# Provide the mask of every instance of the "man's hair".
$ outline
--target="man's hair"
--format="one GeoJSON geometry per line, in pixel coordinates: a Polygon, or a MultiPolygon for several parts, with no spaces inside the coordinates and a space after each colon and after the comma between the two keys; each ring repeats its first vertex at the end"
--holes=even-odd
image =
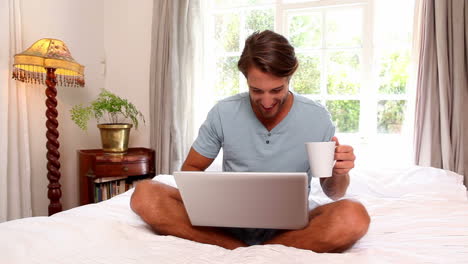
{"type": "Polygon", "coordinates": [[[255,32],[246,39],[244,49],[238,63],[238,68],[244,75],[247,79],[247,73],[250,67],[255,67],[259,69],[263,72],[270,73],[278,77],[292,77],[298,66],[298,62],[295,54],[294,47],[292,47],[286,38],[281,35],[269,30],[267,30],[260,32],[255,32]]]}

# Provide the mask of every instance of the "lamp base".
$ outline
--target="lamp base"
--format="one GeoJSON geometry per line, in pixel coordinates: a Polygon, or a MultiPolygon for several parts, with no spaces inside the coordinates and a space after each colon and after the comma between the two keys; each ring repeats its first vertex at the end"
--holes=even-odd
{"type": "Polygon", "coordinates": [[[60,154],[58,150],[60,145],[58,139],[59,138],[57,115],[58,117],[56,94],[57,96],[57,91],[55,87],[56,83],[55,68],[46,68],[47,72],[46,83],[47,87],[45,93],[47,97],[46,102],[47,109],[46,114],[47,119],[46,124],[47,130],[46,134],[47,140],[46,146],[47,150],[47,168],[48,172],[47,177],[49,181],[48,190],[48,197],[50,201],[48,209],[49,216],[61,211],[62,211],[62,206],[60,202],[61,195],[61,186],[59,182],[61,176],[60,171],[60,161],[59,163],[60,154]]]}

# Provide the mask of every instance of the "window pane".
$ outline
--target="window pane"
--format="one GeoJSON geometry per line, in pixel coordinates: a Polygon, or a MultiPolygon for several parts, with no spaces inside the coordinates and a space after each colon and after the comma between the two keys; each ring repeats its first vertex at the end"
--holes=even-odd
{"type": "Polygon", "coordinates": [[[216,64],[217,71],[216,76],[217,78],[215,88],[215,96],[218,100],[234,94],[239,93],[239,72],[237,68],[237,63],[240,57],[236,56],[231,57],[223,57],[219,58],[216,64]]]}
{"type": "Polygon", "coordinates": [[[352,9],[343,9],[334,11],[330,11],[326,13],[327,44],[325,45],[328,47],[361,47],[362,43],[362,16],[363,16],[361,8],[354,8],[352,9]]]}
{"type": "Polygon", "coordinates": [[[239,51],[239,37],[240,19],[239,14],[235,13],[228,13],[226,14],[219,14],[215,16],[215,31],[216,47],[218,51],[239,51]]]}
{"type": "Polygon", "coordinates": [[[272,30],[274,29],[274,16],[273,9],[263,9],[259,10],[252,10],[247,16],[246,26],[246,30],[247,36],[251,34],[255,31],[272,30]]]}
{"type": "Polygon", "coordinates": [[[332,119],[336,126],[336,132],[345,133],[353,133],[359,131],[360,100],[331,100],[326,103],[327,108],[332,115],[332,119]]]}
{"type": "Polygon", "coordinates": [[[328,65],[327,70],[328,74],[327,79],[327,90],[329,94],[355,94],[359,93],[359,90],[361,81],[360,64],[360,60],[359,55],[355,52],[340,51],[336,52],[332,52],[329,56],[328,59],[328,65]]]}
{"type": "Polygon", "coordinates": [[[320,12],[314,12],[305,15],[301,15],[293,16],[290,21],[289,28],[289,38],[292,45],[297,48],[316,48],[321,47],[322,35],[322,20],[320,12]]]}
{"type": "Polygon", "coordinates": [[[215,0],[214,3],[216,8],[236,7],[243,6],[259,4],[273,3],[276,1],[274,0],[234,0],[236,1],[230,0],[215,0]]]}
{"type": "Polygon", "coordinates": [[[316,56],[298,54],[299,66],[296,72],[293,76],[292,83],[294,91],[300,94],[320,94],[320,59],[318,55],[314,55],[316,56]]]}
{"type": "Polygon", "coordinates": [[[378,102],[378,133],[401,133],[402,126],[403,124],[406,107],[406,100],[382,100],[378,102]]]}
{"type": "Polygon", "coordinates": [[[392,51],[386,51],[380,56],[377,59],[379,66],[379,94],[406,94],[406,86],[409,76],[410,55],[409,50],[394,50],[392,51]]]}
{"type": "Polygon", "coordinates": [[[386,0],[375,0],[374,12],[374,43],[378,46],[386,45],[387,46],[398,46],[406,43],[411,45],[412,35],[414,12],[414,1],[402,0],[394,0],[390,1],[386,0]]]}

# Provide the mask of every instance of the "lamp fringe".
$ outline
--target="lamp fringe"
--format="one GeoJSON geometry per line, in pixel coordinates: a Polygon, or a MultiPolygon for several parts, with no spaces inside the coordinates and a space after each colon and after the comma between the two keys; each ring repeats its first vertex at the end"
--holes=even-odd
{"type": "MultiPolygon", "coordinates": [[[[32,84],[41,84],[45,85],[46,73],[41,72],[41,67],[36,66],[32,65],[26,65],[26,70],[14,67],[12,74],[12,78],[19,81],[32,84]]],[[[73,87],[83,87],[85,84],[84,77],[82,76],[73,75],[73,71],[65,71],[70,75],[56,74],[57,84],[58,86],[73,87]]]]}

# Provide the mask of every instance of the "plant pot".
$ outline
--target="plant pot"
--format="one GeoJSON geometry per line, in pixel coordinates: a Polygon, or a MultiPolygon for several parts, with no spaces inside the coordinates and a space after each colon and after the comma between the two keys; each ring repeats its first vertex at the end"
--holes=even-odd
{"type": "Polygon", "coordinates": [[[100,130],[101,135],[102,147],[103,151],[107,153],[113,153],[117,154],[124,153],[128,150],[128,146],[130,131],[133,125],[131,124],[98,124],[97,126],[100,130]]]}

